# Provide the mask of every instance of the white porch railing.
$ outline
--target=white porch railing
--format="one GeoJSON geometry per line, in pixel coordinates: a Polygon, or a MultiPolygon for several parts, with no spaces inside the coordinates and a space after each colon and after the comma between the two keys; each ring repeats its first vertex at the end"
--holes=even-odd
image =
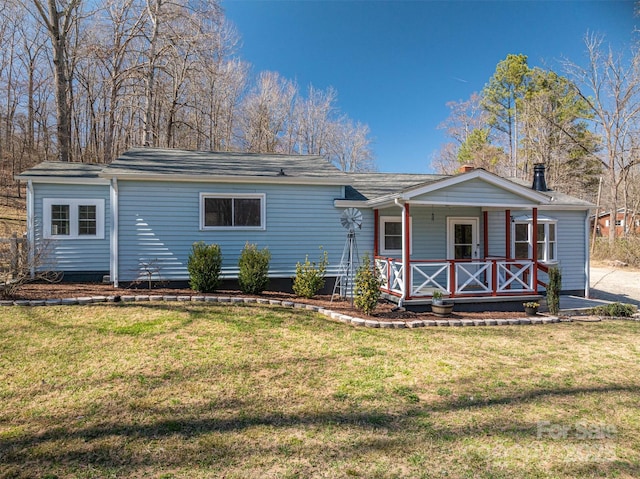
{"type": "MultiPolygon", "coordinates": [[[[534,276],[535,263],[531,260],[484,259],[486,260],[458,260],[410,261],[411,287],[406,297],[416,298],[431,297],[434,291],[438,290],[449,296],[475,296],[529,294],[537,292],[534,276]]],[[[375,262],[383,283],[382,290],[391,294],[403,296],[405,281],[403,266],[400,260],[378,257],[375,262]]]]}
{"type": "Polygon", "coordinates": [[[404,287],[403,272],[403,266],[401,262],[388,259],[376,259],[375,262],[379,275],[382,281],[382,289],[395,294],[402,295],[404,287]]]}

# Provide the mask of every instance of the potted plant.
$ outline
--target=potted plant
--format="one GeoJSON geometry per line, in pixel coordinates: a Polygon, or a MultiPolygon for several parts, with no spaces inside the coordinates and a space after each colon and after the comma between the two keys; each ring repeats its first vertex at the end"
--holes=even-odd
{"type": "Polygon", "coordinates": [[[540,306],[538,302],[524,302],[523,305],[527,316],[536,316],[538,312],[539,306],[540,306]]]}
{"type": "Polygon", "coordinates": [[[442,317],[446,317],[451,314],[453,309],[454,303],[450,302],[445,303],[443,300],[443,293],[439,290],[435,290],[432,294],[432,302],[431,307],[432,313],[438,316],[442,317]]]}
{"type": "Polygon", "coordinates": [[[434,290],[432,294],[432,304],[442,304],[443,300],[443,296],[442,291],[438,290],[434,290]]]}

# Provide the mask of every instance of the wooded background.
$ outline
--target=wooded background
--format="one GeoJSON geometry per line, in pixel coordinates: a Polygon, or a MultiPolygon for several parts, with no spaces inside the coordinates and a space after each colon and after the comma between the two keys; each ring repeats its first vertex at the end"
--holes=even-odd
{"type": "MultiPolygon", "coordinates": [[[[345,171],[376,170],[369,127],[340,112],[335,89],[302,88],[276,72],[252,72],[251,66],[236,54],[239,35],[227,21],[219,3],[213,0],[4,0],[0,5],[0,135],[1,187],[6,200],[24,195],[12,176],[44,160],[107,163],[133,145],[204,150],[320,154],[345,171]]],[[[441,124],[449,139],[432,160],[432,168],[441,173],[455,173],[463,163],[530,182],[534,163],[545,163],[550,187],[597,203],[599,190],[601,211],[624,208],[634,216],[640,208],[639,165],[640,61],[637,45],[624,52],[612,51],[600,36],[588,35],[584,38],[589,60],[582,66],[567,59],[561,72],[529,67],[525,54],[511,54],[501,61],[483,89],[466,100],[450,103],[451,115],[441,124]]]]}

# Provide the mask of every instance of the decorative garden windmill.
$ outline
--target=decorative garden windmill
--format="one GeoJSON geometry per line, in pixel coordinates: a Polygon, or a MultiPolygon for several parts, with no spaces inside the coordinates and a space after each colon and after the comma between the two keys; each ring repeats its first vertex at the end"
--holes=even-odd
{"type": "Polygon", "coordinates": [[[360,262],[359,257],[356,240],[356,229],[361,229],[362,225],[362,214],[357,208],[348,208],[342,212],[340,219],[341,224],[348,232],[339,268],[338,275],[335,282],[332,297],[332,301],[337,291],[341,297],[346,297],[349,295],[353,304],[353,294],[355,274],[360,262]]]}

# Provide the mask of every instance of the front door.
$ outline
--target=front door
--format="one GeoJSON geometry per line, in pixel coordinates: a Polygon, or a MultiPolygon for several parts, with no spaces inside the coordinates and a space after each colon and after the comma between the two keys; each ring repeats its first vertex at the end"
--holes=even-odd
{"type": "MultiPolygon", "coordinates": [[[[447,221],[447,258],[455,260],[478,260],[480,248],[478,230],[479,219],[475,217],[449,217],[447,221]]],[[[470,294],[489,291],[486,281],[488,265],[475,262],[471,263],[462,261],[455,264],[455,294],[470,294]]]]}
{"type": "Polygon", "coordinates": [[[479,219],[472,217],[458,218],[460,217],[451,217],[447,219],[448,228],[447,243],[447,259],[477,259],[479,254],[479,248],[478,229],[479,219]]]}

